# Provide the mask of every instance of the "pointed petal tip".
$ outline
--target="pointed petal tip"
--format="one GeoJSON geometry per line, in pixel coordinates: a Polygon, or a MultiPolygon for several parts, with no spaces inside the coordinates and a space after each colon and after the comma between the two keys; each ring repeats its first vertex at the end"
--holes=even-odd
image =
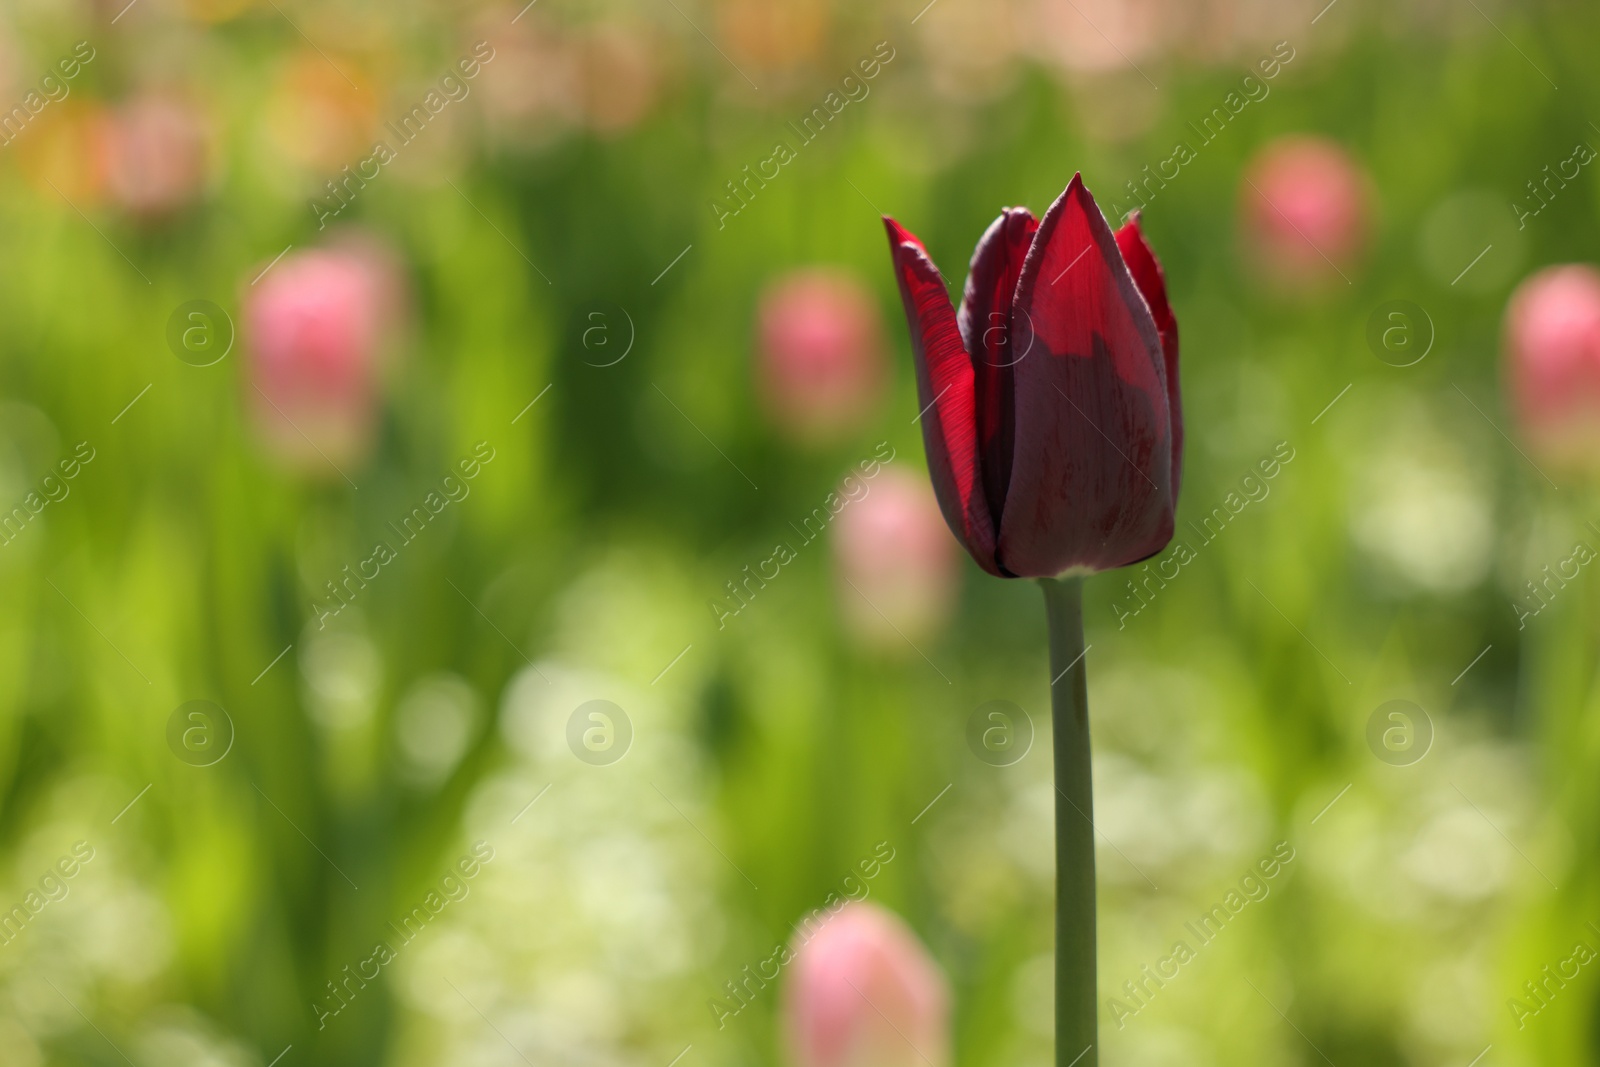
{"type": "Polygon", "coordinates": [[[1104,218],[1104,212],[1100,210],[1098,203],[1083,178],[1081,171],[1077,171],[1062,192],[1052,203],[1040,220],[1041,228],[1048,217],[1055,213],[1067,203],[1075,201],[1081,206],[1093,206],[1104,218]]]}

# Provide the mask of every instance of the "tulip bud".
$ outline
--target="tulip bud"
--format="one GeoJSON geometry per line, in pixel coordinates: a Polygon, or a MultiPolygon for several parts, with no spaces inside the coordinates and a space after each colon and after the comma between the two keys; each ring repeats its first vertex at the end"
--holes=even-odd
{"type": "Polygon", "coordinates": [[[1340,281],[1353,270],[1366,242],[1369,223],[1369,184],[1365,174],[1338,143],[1322,138],[1298,136],[1277,139],[1258,154],[1247,168],[1239,190],[1244,244],[1267,279],[1285,288],[1312,290],[1340,281]]]}
{"type": "Polygon", "coordinates": [[[833,441],[857,431],[871,417],[882,396],[886,379],[885,344],[877,305],[862,285],[851,277],[829,271],[810,270],[791,273],[768,289],[758,311],[758,388],[769,415],[792,437],[807,444],[833,441]]]}
{"type": "Polygon", "coordinates": [[[1589,265],[1565,265],[1545,269],[1523,282],[1510,298],[1505,318],[1504,347],[1507,375],[1524,435],[1540,454],[1564,465],[1583,463],[1595,468],[1600,454],[1600,271],[1589,265]]]}
{"type": "Polygon", "coordinates": [[[857,902],[844,905],[837,913],[820,912],[800,927],[794,942],[794,959],[783,1010],[786,1041],[795,1067],[944,1067],[949,1062],[947,985],[938,967],[907,925],[891,912],[874,904],[857,902]]]}
{"type": "Polygon", "coordinates": [[[363,457],[371,445],[377,375],[383,343],[397,309],[397,287],[389,264],[376,249],[353,246],[293,253],[275,265],[245,293],[241,338],[249,365],[249,400],[267,448],[294,465],[338,477],[337,467],[363,457]]]}
{"type": "Polygon", "coordinates": [[[837,492],[846,504],[834,523],[833,540],[841,606],[847,626],[858,637],[877,647],[898,650],[941,628],[950,615],[957,586],[958,557],[935,498],[926,480],[898,467],[886,467],[870,480],[852,473],[837,492]]]}
{"type": "Polygon", "coordinates": [[[206,161],[206,134],[201,119],[191,106],[177,98],[149,93],[121,106],[103,126],[108,189],[112,199],[127,211],[141,216],[157,216],[169,213],[196,197],[204,182],[206,161]]]}
{"type": "Polygon", "coordinates": [[[1160,265],[1135,217],[1114,233],[1077,174],[1040,220],[1025,208],[1007,208],[983,236],[973,257],[960,309],[952,308],[945,281],[917,238],[892,218],[884,219],[911,338],[918,383],[919,416],[934,489],[947,525],[982,568],[1000,577],[1051,577],[1112,569],[1149,558],[1171,541],[1181,471],[1182,423],[1178,372],[1179,334],[1160,265]]]}
{"type": "Polygon", "coordinates": [[[576,43],[575,73],[585,121],[590,128],[603,135],[616,135],[630,129],[643,119],[655,102],[661,78],[660,65],[650,36],[619,21],[597,26],[580,36],[576,43]]]}

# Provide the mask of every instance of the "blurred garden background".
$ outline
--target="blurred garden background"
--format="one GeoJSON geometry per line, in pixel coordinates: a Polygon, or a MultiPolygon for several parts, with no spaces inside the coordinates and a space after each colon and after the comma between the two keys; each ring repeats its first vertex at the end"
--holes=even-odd
{"type": "Polygon", "coordinates": [[[1004,205],[1044,210],[1079,170],[1113,222],[1140,206],[1180,323],[1187,450],[1175,545],[1150,564],[1090,580],[1085,601],[1099,844],[1103,1064],[1574,1065],[1600,1061],[1600,837],[1599,542],[1600,280],[1596,239],[1600,10],[1560,0],[895,0],[539,0],[526,6],[416,0],[10,0],[0,18],[0,1061],[10,1066],[812,1067],[785,1037],[786,975],[756,980],[811,910],[861,896],[904,917],[949,983],[948,1017],[907,1067],[1044,1067],[1052,1062],[1052,799],[1043,604],[1031,582],[992,580],[960,553],[931,503],[908,342],[879,216],[890,213],[923,238],[957,294],[974,242],[1004,205]],[[1210,938],[1190,930],[1228,896],[1246,900],[1210,938]]]}

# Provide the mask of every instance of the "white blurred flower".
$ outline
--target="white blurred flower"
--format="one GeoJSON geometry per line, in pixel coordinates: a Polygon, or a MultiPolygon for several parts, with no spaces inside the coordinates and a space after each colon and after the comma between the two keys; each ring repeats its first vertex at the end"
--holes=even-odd
{"type": "Polygon", "coordinates": [[[365,724],[374,712],[382,673],[381,657],[375,643],[363,633],[343,630],[312,631],[302,643],[299,661],[308,690],[308,708],[317,723],[328,730],[345,730],[365,724]]]}
{"type": "Polygon", "coordinates": [[[242,1043],[219,1036],[217,1028],[188,1006],[173,1006],[153,1011],[151,1019],[135,1040],[134,1045],[140,1060],[151,1063],[159,1063],[166,1067],[257,1067],[257,1057],[242,1043]]]}
{"type": "Polygon", "coordinates": [[[1470,589],[1486,579],[1490,565],[1495,535],[1491,504],[1479,470],[1456,444],[1417,425],[1412,425],[1374,444],[1352,498],[1351,528],[1356,543],[1391,577],[1428,592],[1447,595],[1470,589]]]}
{"type": "Polygon", "coordinates": [[[1403,869],[1415,881],[1436,893],[1463,901],[1480,899],[1494,894],[1506,884],[1513,853],[1510,847],[1490,822],[1492,817],[1463,803],[1436,814],[1419,829],[1411,845],[1402,856],[1403,869]]]}
{"type": "MultiPolygon", "coordinates": [[[[80,957],[103,975],[130,985],[146,982],[163,971],[172,951],[169,917],[160,898],[132,883],[109,881],[106,870],[93,871],[101,880],[89,880],[92,866],[79,877],[84,881],[84,892],[72,925],[80,957]]],[[[96,860],[105,858],[106,849],[102,849],[96,860]]]]}
{"type": "Polygon", "coordinates": [[[477,696],[467,682],[458,675],[443,673],[425,676],[416,682],[401,701],[396,712],[396,735],[405,770],[414,781],[424,785],[435,785],[447,777],[456,766],[471,742],[479,715],[477,696]]]}
{"type": "Polygon", "coordinates": [[[634,1067],[671,1060],[683,1048],[683,1020],[704,1011],[704,988],[718,983],[706,970],[719,952],[724,931],[716,893],[722,883],[745,884],[707,798],[713,779],[698,747],[686,733],[694,702],[675,698],[700,669],[690,656],[655,686],[649,684],[703,623],[703,602],[643,556],[623,552],[576,576],[555,602],[556,651],[513,677],[500,697],[499,724],[513,763],[474,787],[463,805],[463,838],[487,841],[496,853],[472,882],[469,896],[452,906],[394,965],[403,1008],[395,1067],[500,1066],[512,1045],[534,1060],[586,1067],[634,1067]],[[630,747],[613,760],[594,762],[573,713],[596,699],[615,704],[614,740],[631,734],[630,747]]]}
{"type": "Polygon", "coordinates": [[[1498,991],[1490,969],[1480,955],[1475,953],[1468,956],[1442,959],[1427,966],[1418,982],[1413,986],[1408,1005],[1408,1026],[1419,1038],[1432,1047],[1463,1050],[1467,1059],[1491,1039],[1492,1033],[1491,1017],[1481,1009],[1485,1003],[1492,1003],[1498,991]]]}
{"type": "Polygon", "coordinates": [[[1250,863],[1264,846],[1268,819],[1262,788],[1248,772],[1238,768],[1210,767],[1188,768],[1177,774],[1149,773],[1134,761],[1109,752],[1095,759],[1095,823],[1100,832],[1097,862],[1105,877],[1124,883],[1144,883],[1150,872],[1183,863],[1220,877],[1232,873],[1232,867],[1250,863]]]}

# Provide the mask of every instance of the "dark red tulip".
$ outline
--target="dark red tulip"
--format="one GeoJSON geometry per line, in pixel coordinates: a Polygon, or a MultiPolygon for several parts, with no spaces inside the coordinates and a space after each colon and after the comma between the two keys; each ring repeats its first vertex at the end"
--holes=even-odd
{"type": "Polygon", "coordinates": [[[943,279],[918,239],[892,219],[884,219],[913,342],[926,451],[936,494],[948,525],[982,568],[1002,577],[1045,577],[1101,571],[1137,562],[1158,552],[1170,541],[1179,482],[1182,436],[1177,370],[1178,335],[1160,267],[1133,218],[1115,235],[1077,175],[1039,222],[1024,208],[1007,209],[985,233],[973,257],[959,313],[953,310],[943,279]]]}

